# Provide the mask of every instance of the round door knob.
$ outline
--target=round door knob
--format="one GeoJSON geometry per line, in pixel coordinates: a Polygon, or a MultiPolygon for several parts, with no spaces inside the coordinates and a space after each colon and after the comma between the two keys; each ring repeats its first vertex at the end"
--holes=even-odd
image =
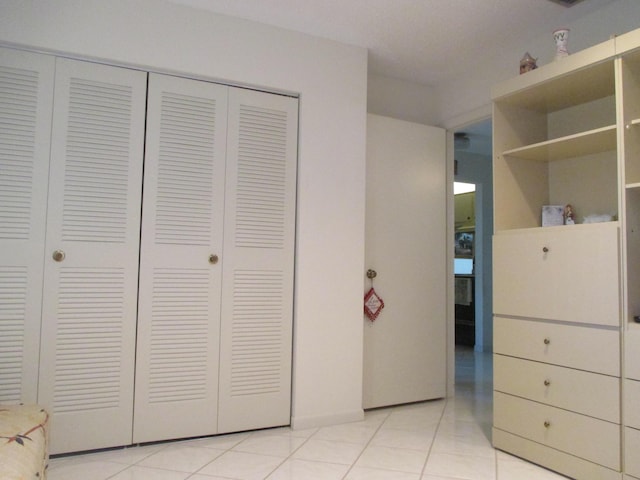
{"type": "Polygon", "coordinates": [[[59,262],[63,261],[65,259],[65,255],[64,251],[60,250],[55,250],[52,255],[52,259],[53,257],[54,261],[59,262]]]}
{"type": "Polygon", "coordinates": [[[545,338],[543,342],[544,342],[545,345],[549,345],[550,344],[550,340],[549,338],[545,338]]]}
{"type": "Polygon", "coordinates": [[[543,253],[547,253],[549,252],[549,248],[545,246],[545,247],[542,248],[543,253]]]}
{"type": "Polygon", "coordinates": [[[544,426],[545,428],[549,428],[551,426],[551,422],[547,420],[545,421],[544,422],[544,426]]]}
{"type": "Polygon", "coordinates": [[[216,264],[218,263],[219,259],[218,255],[212,254],[209,257],[209,263],[212,264],[216,264]]]}
{"type": "Polygon", "coordinates": [[[544,385],[547,386],[549,386],[551,384],[550,380],[546,379],[544,381],[544,385]]]}

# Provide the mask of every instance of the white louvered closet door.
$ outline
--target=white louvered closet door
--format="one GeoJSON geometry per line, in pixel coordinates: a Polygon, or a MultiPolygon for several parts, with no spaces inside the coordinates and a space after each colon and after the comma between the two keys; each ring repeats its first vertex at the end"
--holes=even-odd
{"type": "Polygon", "coordinates": [[[12,50],[0,49],[0,404],[37,402],[37,389],[43,266],[48,175],[49,167],[49,150],[54,77],[54,57],[12,50]]]}
{"type": "Polygon", "coordinates": [[[51,453],[93,449],[131,443],[138,261],[146,89],[146,73],[84,62],[57,59],[52,138],[43,302],[42,338],[39,387],[39,400],[52,411],[51,453]]]}
{"type": "Polygon", "coordinates": [[[292,326],[297,149],[298,99],[231,87],[229,96],[229,123],[224,238],[224,262],[222,308],[219,417],[218,424],[220,433],[290,424],[292,326]]]}
{"type": "Polygon", "coordinates": [[[220,295],[223,255],[222,248],[227,100],[228,87],[182,78],[151,74],[149,82],[149,93],[141,253],[139,314],[134,435],[135,442],[203,435],[216,433],[219,347],[220,295]]]}

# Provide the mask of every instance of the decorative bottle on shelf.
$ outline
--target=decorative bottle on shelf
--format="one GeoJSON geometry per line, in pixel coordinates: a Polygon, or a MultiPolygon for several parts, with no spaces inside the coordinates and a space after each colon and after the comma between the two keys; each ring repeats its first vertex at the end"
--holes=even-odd
{"type": "Polygon", "coordinates": [[[567,48],[569,32],[570,30],[566,28],[561,28],[553,32],[553,37],[556,44],[556,52],[555,61],[563,58],[569,56],[569,53],[567,48]]]}

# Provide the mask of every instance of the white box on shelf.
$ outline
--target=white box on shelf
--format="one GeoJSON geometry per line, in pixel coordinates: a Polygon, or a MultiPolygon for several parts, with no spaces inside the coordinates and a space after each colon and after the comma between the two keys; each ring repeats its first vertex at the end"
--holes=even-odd
{"type": "Polygon", "coordinates": [[[544,205],[542,208],[542,226],[555,226],[564,224],[564,205],[544,205]]]}

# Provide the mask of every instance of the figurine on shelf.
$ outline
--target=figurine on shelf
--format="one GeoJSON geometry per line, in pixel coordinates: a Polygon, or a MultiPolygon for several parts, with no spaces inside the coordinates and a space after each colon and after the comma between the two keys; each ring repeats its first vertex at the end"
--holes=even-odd
{"type": "Polygon", "coordinates": [[[533,58],[527,51],[520,61],[520,74],[522,74],[537,68],[537,59],[533,58]]]}
{"type": "Polygon", "coordinates": [[[575,223],[575,213],[571,204],[567,204],[565,208],[564,213],[564,220],[565,225],[574,225],[575,223]]]}

